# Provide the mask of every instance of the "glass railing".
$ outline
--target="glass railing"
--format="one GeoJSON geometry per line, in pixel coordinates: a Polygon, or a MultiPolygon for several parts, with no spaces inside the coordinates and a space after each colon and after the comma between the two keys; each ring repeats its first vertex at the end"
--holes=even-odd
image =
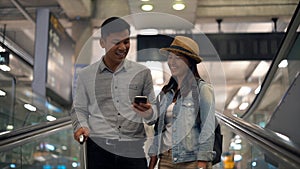
{"type": "Polygon", "coordinates": [[[296,74],[300,72],[300,55],[299,51],[300,41],[299,34],[297,34],[297,39],[289,53],[287,57],[286,58],[281,60],[277,66],[278,68],[273,76],[273,78],[270,84],[259,105],[257,106],[255,111],[251,115],[248,119],[249,121],[259,125],[264,128],[266,124],[272,116],[275,111],[275,110],[286,93],[288,89],[294,80],[296,76],[296,74]]]}
{"type": "MultiPolygon", "coordinates": [[[[20,146],[15,146],[4,151],[0,151],[0,168],[3,169],[19,168],[26,169],[72,169],[81,168],[80,157],[80,148],[79,144],[73,138],[73,133],[70,125],[64,129],[55,131],[56,132],[45,133],[44,136],[39,136],[37,139],[33,134],[31,139],[23,142],[20,146]]],[[[3,149],[3,146],[0,148],[3,149]]]]}
{"type": "MultiPolygon", "coordinates": [[[[230,131],[232,136],[233,136],[230,144],[224,142],[224,144],[229,151],[224,152],[222,156],[222,162],[213,167],[215,169],[298,169],[300,165],[299,158],[300,151],[294,145],[286,144],[285,145],[284,140],[279,140],[273,132],[266,129],[260,128],[241,119],[228,114],[229,115],[222,115],[220,116],[222,120],[221,126],[224,131],[230,131]]],[[[228,137],[228,134],[223,136],[228,137]]]]}
{"type": "Polygon", "coordinates": [[[45,98],[38,95],[33,92],[32,93],[31,82],[26,83],[24,82],[17,82],[13,76],[6,72],[0,70],[0,130],[1,134],[8,132],[28,126],[35,125],[43,122],[52,121],[64,117],[69,116],[68,112],[68,108],[59,105],[54,102],[50,101],[45,98]]]}
{"type": "Polygon", "coordinates": [[[14,110],[16,90],[16,79],[12,76],[9,74],[5,72],[0,70],[0,116],[0,130],[1,132],[6,131],[11,127],[10,124],[12,124],[14,120],[13,118],[14,114],[14,110]]]}

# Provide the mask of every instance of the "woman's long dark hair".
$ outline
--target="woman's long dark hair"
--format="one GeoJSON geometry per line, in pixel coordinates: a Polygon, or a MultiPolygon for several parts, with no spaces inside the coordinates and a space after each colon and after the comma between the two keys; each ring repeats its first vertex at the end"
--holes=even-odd
{"type": "MultiPolygon", "coordinates": [[[[199,74],[197,68],[197,63],[192,59],[188,56],[181,54],[188,59],[188,66],[190,70],[191,71],[188,71],[184,78],[183,82],[184,82],[180,89],[178,89],[178,85],[177,80],[175,77],[171,76],[168,83],[162,88],[162,92],[165,93],[170,92],[168,91],[172,90],[177,93],[176,94],[175,96],[179,95],[181,98],[181,96],[186,97],[188,94],[192,89],[193,82],[194,82],[197,80],[202,79],[199,74]]],[[[173,98],[176,100],[177,97],[173,98]]]]}

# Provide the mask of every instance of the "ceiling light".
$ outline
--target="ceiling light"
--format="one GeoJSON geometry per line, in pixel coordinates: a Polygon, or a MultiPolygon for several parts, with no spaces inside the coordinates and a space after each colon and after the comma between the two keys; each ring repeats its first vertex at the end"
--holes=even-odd
{"type": "Polygon", "coordinates": [[[8,125],[7,126],[7,130],[13,130],[14,126],[10,124],[8,125]]]}
{"type": "Polygon", "coordinates": [[[147,2],[151,0],[149,0],[140,0],[143,2],[147,2]]]}
{"type": "Polygon", "coordinates": [[[227,107],[227,109],[228,109],[232,110],[237,108],[239,104],[240,103],[236,100],[232,100],[227,107]]]}
{"type": "Polygon", "coordinates": [[[46,119],[49,121],[55,121],[56,119],[54,116],[48,115],[47,114],[46,119]]]}
{"type": "Polygon", "coordinates": [[[61,150],[67,150],[68,149],[67,146],[63,145],[61,148],[63,149],[61,150]]]}
{"type": "Polygon", "coordinates": [[[51,151],[54,151],[55,150],[55,146],[51,144],[47,144],[46,142],[45,147],[45,148],[51,151]]]}
{"type": "Polygon", "coordinates": [[[242,159],[242,155],[238,154],[235,154],[234,157],[234,161],[241,161],[242,159]]]}
{"type": "Polygon", "coordinates": [[[0,65],[0,69],[4,71],[10,71],[11,69],[9,66],[5,65],[0,65]]]}
{"type": "Polygon", "coordinates": [[[0,52],[5,52],[6,51],[1,45],[0,48],[0,52]]]}
{"type": "Polygon", "coordinates": [[[141,9],[144,11],[152,11],[153,9],[153,5],[149,4],[145,4],[141,6],[141,9]]]}
{"type": "Polygon", "coordinates": [[[0,96],[6,96],[6,92],[2,90],[0,90],[0,96]]]}
{"type": "MultiPolygon", "coordinates": [[[[41,156],[36,156],[34,158],[36,161],[43,162],[47,160],[43,157],[41,156]]],[[[44,168],[46,168],[45,166],[44,168]]],[[[47,164],[47,166],[48,166],[48,165],[47,164]]],[[[50,166],[50,168],[51,168],[51,167],[50,166]]]]}
{"type": "Polygon", "coordinates": [[[265,75],[269,69],[270,65],[270,62],[262,61],[260,61],[260,62],[252,73],[252,75],[250,76],[255,77],[261,77],[265,75]]]}
{"type": "Polygon", "coordinates": [[[230,148],[234,150],[241,150],[242,149],[242,145],[241,144],[237,144],[233,142],[230,143],[230,148]]]}
{"type": "Polygon", "coordinates": [[[254,93],[257,94],[259,93],[261,89],[261,85],[260,85],[255,89],[254,93]]]}
{"type": "MultiPolygon", "coordinates": [[[[10,168],[16,168],[16,164],[12,163],[8,166],[10,166],[10,168]]],[[[6,168],[6,167],[5,166],[5,168],[6,168]]]]}
{"type": "Polygon", "coordinates": [[[239,90],[237,94],[239,96],[246,96],[247,95],[251,92],[251,88],[247,86],[242,86],[239,90]]]}
{"type": "Polygon", "coordinates": [[[24,108],[26,108],[28,110],[33,112],[37,110],[37,108],[36,107],[32,105],[27,103],[28,104],[24,104],[24,108]]]}
{"type": "Polygon", "coordinates": [[[185,4],[184,4],[181,2],[176,2],[176,3],[172,5],[174,6],[172,6],[174,10],[178,10],[176,11],[183,10],[185,8],[185,4]]]}
{"type": "Polygon", "coordinates": [[[142,29],[144,30],[140,30],[139,34],[142,35],[157,35],[158,34],[158,30],[156,29],[142,29]]]}
{"type": "Polygon", "coordinates": [[[278,68],[286,68],[288,66],[288,62],[285,58],[284,60],[282,60],[278,66],[278,68]]]}
{"type": "Polygon", "coordinates": [[[239,106],[239,110],[246,110],[247,106],[248,108],[249,103],[248,102],[244,102],[239,106]]]}

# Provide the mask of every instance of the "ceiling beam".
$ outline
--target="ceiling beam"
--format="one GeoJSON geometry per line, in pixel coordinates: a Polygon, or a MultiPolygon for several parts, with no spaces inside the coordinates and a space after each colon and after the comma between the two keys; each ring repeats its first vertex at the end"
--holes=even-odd
{"type": "Polygon", "coordinates": [[[34,25],[35,25],[35,21],[34,20],[30,15],[20,3],[16,0],[11,0],[11,1],[17,8],[24,16],[24,17],[28,20],[34,25]]]}
{"type": "Polygon", "coordinates": [[[209,17],[235,18],[242,17],[262,17],[285,16],[291,16],[294,12],[298,3],[298,0],[267,0],[263,1],[259,0],[243,0],[245,1],[235,0],[230,1],[222,0],[216,0],[212,1],[208,0],[202,0],[198,2],[197,17],[204,17],[202,18],[209,17]]]}
{"type": "Polygon", "coordinates": [[[67,15],[70,19],[88,18],[91,16],[92,12],[92,4],[91,0],[56,0],[63,9],[67,15]]]}

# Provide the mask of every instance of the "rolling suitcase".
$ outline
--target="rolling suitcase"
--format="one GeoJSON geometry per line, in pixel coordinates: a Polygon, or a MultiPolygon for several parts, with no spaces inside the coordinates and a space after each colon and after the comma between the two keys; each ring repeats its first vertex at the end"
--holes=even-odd
{"type": "Polygon", "coordinates": [[[81,169],[87,169],[87,156],[86,152],[87,154],[86,149],[86,141],[83,140],[85,140],[83,135],[80,135],[79,142],[80,140],[81,149],[81,153],[82,151],[81,156],[81,169]]]}

